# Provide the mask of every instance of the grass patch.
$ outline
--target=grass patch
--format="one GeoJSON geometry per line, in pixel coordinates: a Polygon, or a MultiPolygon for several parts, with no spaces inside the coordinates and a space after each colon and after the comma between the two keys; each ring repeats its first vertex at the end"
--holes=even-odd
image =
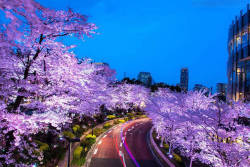
{"type": "Polygon", "coordinates": [[[84,165],[84,164],[86,160],[86,158],[84,157],[82,157],[78,159],[73,158],[73,161],[72,159],[71,164],[75,166],[79,166],[79,167],[84,165]]]}

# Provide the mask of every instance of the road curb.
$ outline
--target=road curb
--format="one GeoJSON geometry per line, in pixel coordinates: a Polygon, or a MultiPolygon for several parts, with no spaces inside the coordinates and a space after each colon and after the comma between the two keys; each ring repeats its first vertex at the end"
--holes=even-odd
{"type": "Polygon", "coordinates": [[[175,167],[175,166],[171,161],[166,158],[166,157],[161,151],[155,142],[152,135],[153,133],[154,128],[152,127],[149,134],[150,140],[150,148],[152,148],[151,152],[152,150],[153,152],[152,151],[153,155],[156,155],[157,159],[160,160],[160,161],[163,166],[170,167],[175,167]]]}

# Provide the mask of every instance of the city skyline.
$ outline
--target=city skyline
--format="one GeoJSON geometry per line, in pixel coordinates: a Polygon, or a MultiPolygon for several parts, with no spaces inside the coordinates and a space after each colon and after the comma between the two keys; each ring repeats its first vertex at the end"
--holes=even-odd
{"type": "Polygon", "coordinates": [[[70,44],[75,44],[78,46],[73,51],[81,57],[90,57],[99,62],[106,62],[110,64],[110,67],[117,70],[117,78],[122,79],[125,71],[127,77],[135,78],[140,71],[149,71],[154,77],[155,82],[164,82],[171,85],[175,85],[179,83],[180,76],[179,71],[183,66],[189,68],[190,78],[189,84],[191,89],[196,83],[200,83],[209,87],[215,87],[217,82],[227,82],[227,77],[226,73],[228,54],[227,47],[228,33],[229,27],[233,19],[238,16],[241,9],[245,10],[247,1],[240,1],[234,0],[226,1],[222,0],[218,1],[213,1],[199,0],[171,2],[165,2],[161,0],[154,2],[149,1],[125,2],[119,2],[111,0],[101,0],[77,2],[67,1],[69,0],[59,1],[55,0],[54,3],[48,3],[48,0],[38,1],[45,6],[57,9],[65,8],[69,7],[78,12],[83,13],[88,15],[90,20],[96,23],[99,28],[97,31],[100,35],[94,35],[92,39],[87,38],[85,43],[75,39],[66,42],[70,44]]]}

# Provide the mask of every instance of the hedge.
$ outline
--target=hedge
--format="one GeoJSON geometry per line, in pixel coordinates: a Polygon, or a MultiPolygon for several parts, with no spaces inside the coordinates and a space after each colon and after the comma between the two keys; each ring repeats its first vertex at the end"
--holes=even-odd
{"type": "Polygon", "coordinates": [[[180,156],[174,153],[173,152],[173,156],[176,161],[180,163],[182,162],[182,160],[180,156]]]}

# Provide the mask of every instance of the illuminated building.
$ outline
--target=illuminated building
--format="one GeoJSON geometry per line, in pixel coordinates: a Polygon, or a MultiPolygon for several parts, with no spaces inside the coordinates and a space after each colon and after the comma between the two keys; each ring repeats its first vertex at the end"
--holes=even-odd
{"type": "Polygon", "coordinates": [[[210,87],[210,89],[205,86],[201,84],[195,84],[193,90],[194,91],[204,91],[204,94],[207,95],[211,93],[212,93],[212,89],[210,87]]]}
{"type": "Polygon", "coordinates": [[[217,83],[216,86],[216,93],[218,93],[220,95],[226,96],[226,94],[227,84],[223,83],[217,83]]]}
{"type": "Polygon", "coordinates": [[[227,98],[231,99],[235,101],[242,100],[246,101],[250,101],[250,50],[249,46],[250,42],[249,38],[250,26],[250,15],[249,4],[247,7],[247,11],[244,15],[242,11],[240,13],[240,17],[236,17],[235,19],[230,26],[229,30],[228,43],[228,51],[229,53],[227,69],[228,83],[227,94],[227,98]]]}
{"type": "Polygon", "coordinates": [[[188,88],[188,81],[189,79],[188,68],[182,68],[181,71],[180,81],[180,85],[181,89],[186,90],[187,92],[188,88]]]}

